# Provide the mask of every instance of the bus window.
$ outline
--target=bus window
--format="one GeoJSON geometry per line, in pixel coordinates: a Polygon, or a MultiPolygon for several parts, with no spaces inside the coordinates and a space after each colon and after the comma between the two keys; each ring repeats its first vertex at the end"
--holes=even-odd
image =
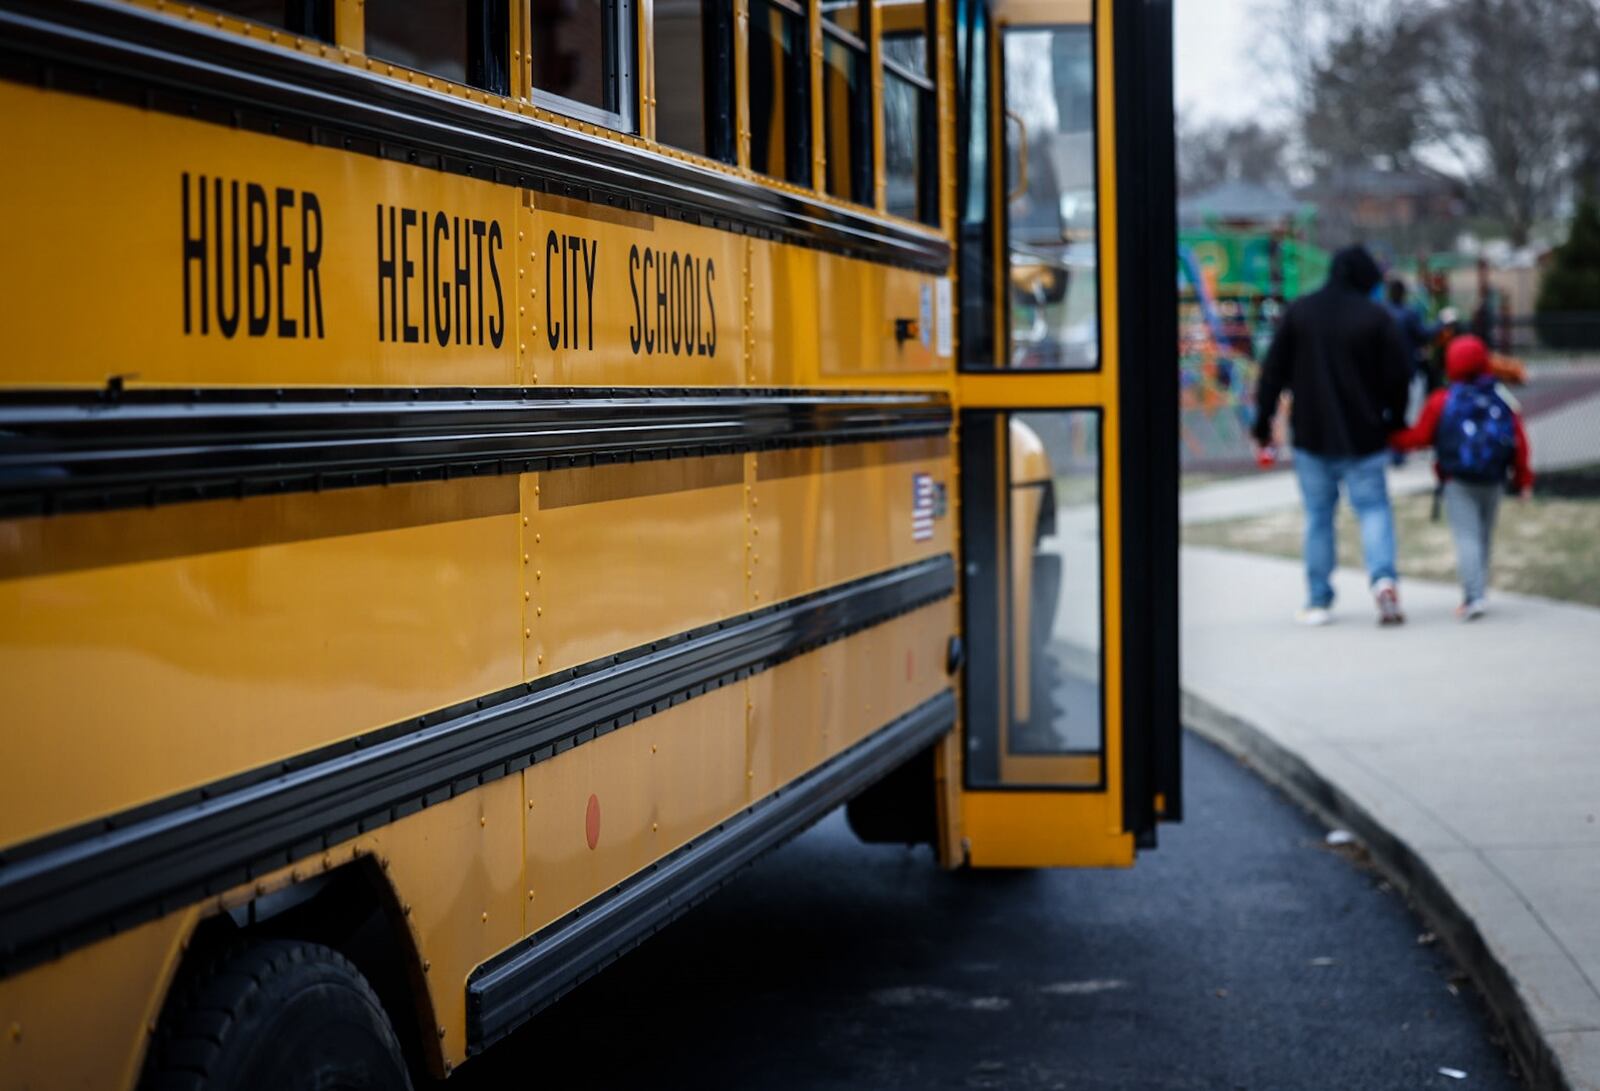
{"type": "Polygon", "coordinates": [[[968,603],[972,655],[968,677],[968,787],[1100,788],[1104,782],[1101,411],[1094,409],[1010,413],[978,411],[964,412],[963,480],[971,483],[966,526],[970,547],[969,574],[995,593],[970,595],[968,603]],[[980,511],[992,513],[988,519],[972,518],[980,511]]]}
{"type": "Polygon", "coordinates": [[[1094,370],[1100,366],[1100,345],[1093,31],[1091,25],[1009,28],[1004,35],[1004,75],[1007,134],[1009,292],[1011,328],[1010,366],[1031,369],[1094,370]]]}
{"type": "Polygon", "coordinates": [[[369,55],[455,82],[470,85],[500,95],[509,94],[509,22],[507,0],[366,0],[365,47],[369,55]]]}
{"type": "Polygon", "coordinates": [[[898,0],[878,0],[878,13],[883,22],[883,169],[886,191],[886,207],[891,214],[932,224],[939,223],[939,175],[933,152],[938,142],[938,104],[933,93],[933,66],[928,29],[929,3],[903,3],[898,0]]]}
{"type": "Polygon", "coordinates": [[[727,0],[659,0],[652,6],[656,65],[656,139],[664,144],[726,162],[734,162],[732,103],[733,72],[731,7],[727,0]]]}
{"type": "Polygon", "coordinates": [[[750,0],[748,40],[751,143],[751,169],[802,186],[811,185],[810,98],[810,69],[807,44],[807,21],[804,7],[792,0],[750,0]]]}
{"type": "Polygon", "coordinates": [[[622,131],[633,130],[633,39],[630,3],[626,0],[531,0],[530,23],[533,101],[552,110],[622,131]]]}
{"type": "Polygon", "coordinates": [[[261,25],[281,28],[292,33],[328,42],[333,42],[333,0],[210,0],[209,7],[261,25]]]}
{"type": "Polygon", "coordinates": [[[883,108],[887,212],[934,225],[938,219],[937,167],[934,152],[937,141],[937,107],[930,53],[928,4],[879,3],[882,12],[883,108]]]}
{"type": "Polygon", "coordinates": [[[824,132],[827,192],[862,205],[873,201],[872,125],[870,67],[864,0],[824,0],[823,45],[824,132]]]}

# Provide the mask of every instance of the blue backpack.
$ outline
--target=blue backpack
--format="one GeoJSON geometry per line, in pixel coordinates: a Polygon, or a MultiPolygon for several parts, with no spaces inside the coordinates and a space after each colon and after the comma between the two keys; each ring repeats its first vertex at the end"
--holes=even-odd
{"type": "Polygon", "coordinates": [[[1504,481],[1515,454],[1515,428],[1513,412],[1497,391],[1493,379],[1485,377],[1472,382],[1452,384],[1434,437],[1438,468],[1447,477],[1469,482],[1498,484],[1504,481]]]}

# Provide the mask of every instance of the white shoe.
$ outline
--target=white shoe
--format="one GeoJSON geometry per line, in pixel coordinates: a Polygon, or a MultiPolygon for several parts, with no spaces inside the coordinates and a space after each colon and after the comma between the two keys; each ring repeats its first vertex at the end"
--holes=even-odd
{"type": "Polygon", "coordinates": [[[1333,620],[1333,616],[1328,608],[1313,606],[1309,606],[1298,609],[1294,615],[1295,623],[1307,627],[1322,627],[1331,624],[1333,620]]]}
{"type": "Polygon", "coordinates": [[[1379,624],[1385,626],[1395,626],[1403,624],[1405,620],[1400,604],[1397,584],[1393,579],[1379,579],[1373,586],[1374,596],[1379,615],[1379,624]]]}
{"type": "Polygon", "coordinates": [[[1486,612],[1486,603],[1481,599],[1466,602],[1456,610],[1458,618],[1463,621],[1473,621],[1482,618],[1486,612]]]}

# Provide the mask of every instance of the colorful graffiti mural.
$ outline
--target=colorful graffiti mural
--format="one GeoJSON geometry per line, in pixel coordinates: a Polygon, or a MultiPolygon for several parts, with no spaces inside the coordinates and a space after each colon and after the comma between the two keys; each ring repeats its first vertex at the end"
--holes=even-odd
{"type": "Polygon", "coordinates": [[[1266,348],[1261,337],[1269,337],[1275,304],[1265,301],[1253,309],[1238,297],[1223,299],[1216,293],[1213,274],[1186,248],[1179,254],[1180,290],[1179,336],[1181,460],[1186,469],[1229,468],[1251,461],[1249,429],[1253,416],[1252,396],[1258,372],[1257,361],[1266,348]]]}
{"type": "Polygon", "coordinates": [[[1186,469],[1230,469],[1251,463],[1253,456],[1249,434],[1254,412],[1252,399],[1259,367],[1285,302],[1318,286],[1326,279],[1329,257],[1323,250],[1282,231],[1214,227],[1182,232],[1179,251],[1181,426],[1182,458],[1186,469]]]}

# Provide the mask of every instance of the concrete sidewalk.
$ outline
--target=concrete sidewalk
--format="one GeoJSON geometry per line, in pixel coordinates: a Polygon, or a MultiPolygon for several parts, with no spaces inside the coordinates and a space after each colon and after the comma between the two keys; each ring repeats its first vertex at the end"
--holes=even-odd
{"type": "Polygon", "coordinates": [[[1296,628],[1290,615],[1305,593],[1299,564],[1257,556],[1186,547],[1182,554],[1184,699],[1187,724],[1243,756],[1331,822],[1352,829],[1433,920],[1500,1015],[1533,1087],[1600,1088],[1600,610],[1511,595],[1494,596],[1488,619],[1467,626],[1454,620],[1456,588],[1412,582],[1402,588],[1410,623],[1396,630],[1380,630],[1360,573],[1338,572],[1338,623],[1322,630],[1296,628]]]}

